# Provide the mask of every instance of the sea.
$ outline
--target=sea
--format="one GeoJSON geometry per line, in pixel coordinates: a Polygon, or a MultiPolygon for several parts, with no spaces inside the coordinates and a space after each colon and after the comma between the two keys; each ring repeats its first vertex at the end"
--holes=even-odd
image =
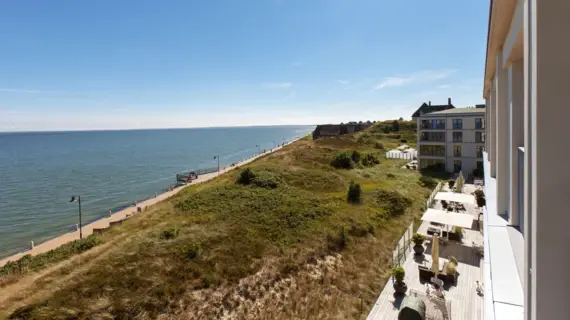
{"type": "Polygon", "coordinates": [[[69,202],[72,195],[81,195],[83,224],[105,217],[111,209],[116,209],[153,196],[176,182],[175,174],[194,170],[218,167],[215,157],[219,156],[221,168],[230,165],[311,132],[315,126],[261,126],[253,127],[98,131],[0,133],[0,258],[28,249],[32,240],[37,244],[66,232],[73,231],[78,221],[78,204],[69,202]]]}

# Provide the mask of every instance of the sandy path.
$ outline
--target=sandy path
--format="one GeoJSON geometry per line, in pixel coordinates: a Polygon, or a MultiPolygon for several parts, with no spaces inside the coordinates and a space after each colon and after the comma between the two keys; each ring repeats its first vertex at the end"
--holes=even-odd
{"type": "MultiPolygon", "coordinates": [[[[63,244],[79,239],[79,231],[73,231],[54,238],[35,246],[33,249],[10,256],[0,261],[0,267],[4,265],[9,261],[15,261],[27,254],[34,255],[47,252],[56,248],[63,244]]],[[[136,207],[129,207],[112,215],[111,217],[103,218],[82,227],[84,237],[93,233],[93,228],[104,228],[108,227],[110,222],[122,220],[129,216],[137,213],[136,207]]],[[[139,207],[144,208],[155,204],[171,197],[190,185],[206,182],[218,176],[217,172],[213,173],[201,175],[189,185],[182,186],[170,191],[160,194],[156,197],[138,203],[139,207]]],[[[225,173],[251,162],[262,156],[272,153],[283,147],[278,147],[267,152],[243,161],[232,167],[228,167],[220,170],[220,174],[225,173]]],[[[284,144],[287,145],[302,138],[302,136],[284,144]]]]}

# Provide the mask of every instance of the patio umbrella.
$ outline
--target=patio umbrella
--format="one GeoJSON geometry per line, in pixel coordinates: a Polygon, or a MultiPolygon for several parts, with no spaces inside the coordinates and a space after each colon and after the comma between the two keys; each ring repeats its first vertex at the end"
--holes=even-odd
{"type": "Polygon", "coordinates": [[[431,268],[434,273],[436,277],[439,273],[439,238],[437,234],[434,234],[432,242],[432,249],[431,253],[432,257],[432,266],[431,268]]]}

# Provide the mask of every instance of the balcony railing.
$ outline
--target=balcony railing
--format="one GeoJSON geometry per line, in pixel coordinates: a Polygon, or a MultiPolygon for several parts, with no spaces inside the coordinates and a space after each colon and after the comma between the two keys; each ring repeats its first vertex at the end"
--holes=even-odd
{"type": "Polygon", "coordinates": [[[425,152],[420,152],[420,156],[434,156],[443,157],[445,156],[445,152],[427,152],[423,151],[425,152]]]}
{"type": "Polygon", "coordinates": [[[445,123],[440,123],[436,124],[430,123],[422,123],[421,125],[421,129],[445,129],[445,123]]]}

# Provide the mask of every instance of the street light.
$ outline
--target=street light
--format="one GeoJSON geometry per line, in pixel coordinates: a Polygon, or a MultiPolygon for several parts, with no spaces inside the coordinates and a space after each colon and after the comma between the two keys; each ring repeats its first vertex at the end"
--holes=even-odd
{"type": "Polygon", "coordinates": [[[217,159],[218,161],[218,171],[217,169],[218,173],[218,177],[220,173],[220,162],[219,164],[220,159],[219,161],[219,156],[215,156],[214,159],[214,160],[217,159]]]}
{"type": "Polygon", "coordinates": [[[79,195],[75,196],[71,196],[70,204],[72,202],[78,202],[79,212],[79,223],[80,239],[82,239],[82,223],[81,206],[81,199],[79,195]]]}

